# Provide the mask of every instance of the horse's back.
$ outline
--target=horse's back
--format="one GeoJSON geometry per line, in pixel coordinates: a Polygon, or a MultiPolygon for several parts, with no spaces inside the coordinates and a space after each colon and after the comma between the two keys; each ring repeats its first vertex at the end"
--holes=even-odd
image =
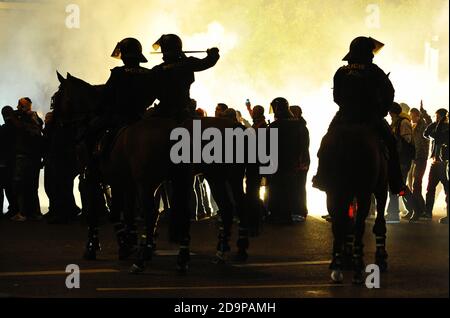
{"type": "Polygon", "coordinates": [[[332,161],[335,184],[335,189],[345,189],[355,193],[358,192],[373,192],[377,186],[378,180],[382,166],[381,148],[378,134],[373,127],[366,125],[347,125],[335,129],[330,138],[329,142],[333,144],[334,160],[332,161]]]}

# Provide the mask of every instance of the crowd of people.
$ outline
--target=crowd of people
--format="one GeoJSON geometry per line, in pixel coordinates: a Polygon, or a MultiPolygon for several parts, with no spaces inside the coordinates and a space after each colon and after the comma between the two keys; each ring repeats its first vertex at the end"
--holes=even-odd
{"type": "Polygon", "coordinates": [[[408,184],[405,193],[402,197],[407,213],[401,216],[399,212],[399,198],[391,194],[389,198],[389,204],[387,210],[387,222],[396,223],[400,222],[400,216],[413,222],[421,218],[431,219],[435,201],[437,185],[442,182],[445,193],[447,205],[447,216],[439,220],[443,223],[448,223],[448,186],[449,182],[448,171],[448,154],[449,130],[448,111],[444,109],[436,110],[434,123],[421,103],[420,108],[411,108],[406,104],[394,103],[389,112],[392,119],[392,131],[396,137],[401,169],[404,182],[408,184]],[[429,157],[431,160],[431,165],[429,173],[425,200],[423,196],[422,182],[426,171],[429,157]]]}
{"type": "MultiPolygon", "coordinates": [[[[387,223],[400,223],[400,218],[416,221],[422,218],[431,220],[438,183],[442,183],[448,203],[448,110],[438,109],[434,122],[421,103],[420,108],[411,108],[406,104],[394,103],[389,112],[392,119],[392,130],[398,141],[398,150],[404,182],[408,185],[405,195],[401,197],[408,213],[400,214],[399,197],[391,193],[387,213],[387,223]],[[430,157],[431,161],[425,199],[423,195],[422,184],[430,157]]],[[[39,220],[43,218],[38,193],[40,171],[46,164],[46,139],[50,133],[53,113],[46,114],[45,124],[32,109],[32,103],[29,97],[19,99],[16,111],[10,106],[3,107],[2,112],[4,123],[0,129],[0,139],[3,146],[0,159],[0,180],[1,184],[0,203],[3,208],[4,196],[10,202],[7,211],[2,213],[2,217],[8,218],[14,221],[39,220]]],[[[293,165],[289,171],[280,171],[275,175],[261,181],[254,190],[259,192],[260,185],[267,185],[264,201],[268,216],[266,220],[276,222],[304,222],[308,214],[306,188],[310,159],[308,151],[306,156],[293,165]]],[[[286,99],[280,98],[272,102],[275,120],[272,124],[267,120],[264,107],[259,105],[253,106],[247,100],[246,107],[252,122],[247,121],[240,112],[222,103],[217,104],[214,116],[231,119],[244,128],[258,128],[276,127],[279,120],[291,119],[298,121],[306,127],[306,122],[302,115],[302,109],[295,105],[290,106],[286,99]]],[[[197,177],[195,185],[197,199],[195,217],[199,219],[211,216],[214,212],[214,202],[206,191],[205,178],[197,177]]],[[[199,117],[208,117],[206,111],[197,107],[196,112],[199,117]]],[[[280,144],[280,153],[292,151],[289,146],[280,144]]],[[[302,142],[309,148],[309,133],[302,142]]],[[[448,223],[448,217],[443,217],[439,222],[448,223]]],[[[280,136],[280,140],[291,140],[286,136],[280,136]]],[[[52,170],[46,167],[46,173],[52,170]]]]}

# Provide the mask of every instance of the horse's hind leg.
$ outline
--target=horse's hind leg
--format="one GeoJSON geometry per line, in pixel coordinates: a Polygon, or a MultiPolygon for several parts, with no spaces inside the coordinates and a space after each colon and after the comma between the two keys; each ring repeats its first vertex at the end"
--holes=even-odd
{"type": "Polygon", "coordinates": [[[133,191],[120,188],[120,190],[116,187],[112,187],[112,199],[111,220],[113,224],[119,248],[119,259],[122,260],[128,259],[136,250],[137,246],[137,231],[134,219],[134,213],[136,197],[133,195],[133,191]],[[122,218],[122,211],[123,213],[123,221],[122,218]]]}
{"type": "Polygon", "coordinates": [[[365,222],[370,210],[371,198],[371,193],[357,196],[358,203],[358,207],[355,220],[354,233],[355,233],[353,253],[353,269],[354,273],[353,282],[355,284],[362,284],[364,281],[365,264],[364,263],[364,249],[363,238],[365,230],[365,222]]]}
{"type": "Polygon", "coordinates": [[[374,226],[372,230],[376,238],[376,247],[375,262],[379,267],[381,272],[386,272],[388,268],[387,260],[388,256],[386,249],[386,231],[387,233],[386,224],[385,217],[384,217],[387,198],[387,189],[383,189],[386,191],[381,191],[376,194],[377,208],[377,214],[374,226]]]}
{"type": "Polygon", "coordinates": [[[193,174],[190,167],[182,166],[174,168],[172,180],[173,190],[173,206],[170,217],[170,229],[171,240],[179,243],[179,252],[176,265],[177,271],[182,274],[186,273],[188,269],[190,260],[190,233],[191,211],[191,193],[193,186],[193,174]]]}
{"type": "Polygon", "coordinates": [[[332,219],[333,244],[332,261],[330,265],[331,275],[332,281],[336,283],[342,283],[344,278],[343,275],[344,266],[343,261],[343,250],[345,241],[345,237],[347,233],[350,221],[348,210],[351,200],[351,196],[338,196],[327,192],[327,205],[328,211],[332,219]]]}
{"type": "Polygon", "coordinates": [[[139,248],[137,261],[133,264],[130,270],[130,273],[135,274],[140,273],[144,271],[146,266],[146,262],[151,260],[153,255],[154,249],[154,235],[159,216],[159,215],[155,208],[154,197],[154,189],[157,187],[139,186],[138,191],[139,199],[141,203],[141,207],[144,212],[144,234],[139,248]]]}

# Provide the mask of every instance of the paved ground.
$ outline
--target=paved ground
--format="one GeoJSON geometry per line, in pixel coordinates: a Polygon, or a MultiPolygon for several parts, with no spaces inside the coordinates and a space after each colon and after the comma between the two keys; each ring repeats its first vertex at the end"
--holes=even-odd
{"type": "MultiPolygon", "coordinates": [[[[265,225],[263,235],[251,241],[250,258],[246,264],[229,263],[225,265],[215,265],[210,262],[215,249],[216,225],[214,220],[194,223],[192,230],[192,263],[188,275],[182,276],[175,273],[175,253],[177,247],[166,243],[166,225],[161,226],[158,246],[160,255],[155,257],[144,274],[136,276],[127,274],[132,261],[119,262],[116,258],[116,246],[110,225],[102,227],[101,237],[103,249],[97,261],[89,262],[81,259],[85,238],[85,228],[79,224],[67,225],[48,225],[43,222],[14,223],[4,220],[0,221],[0,296],[28,297],[227,297],[295,298],[318,297],[449,297],[449,226],[438,224],[436,220],[414,224],[405,223],[388,225],[388,247],[390,266],[389,272],[381,276],[381,288],[377,290],[351,286],[351,273],[347,274],[345,285],[330,285],[328,265],[330,259],[331,239],[330,224],[311,216],[306,223],[292,226],[265,225]],[[65,286],[66,275],[64,271],[67,264],[78,264],[81,270],[81,288],[69,290],[65,286]]],[[[372,263],[375,246],[373,235],[369,231],[372,223],[370,219],[366,236],[366,263],[372,263]]]]}

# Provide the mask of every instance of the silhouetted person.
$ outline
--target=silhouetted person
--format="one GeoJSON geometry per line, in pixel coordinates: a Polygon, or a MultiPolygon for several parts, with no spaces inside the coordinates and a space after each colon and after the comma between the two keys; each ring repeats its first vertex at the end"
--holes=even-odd
{"type": "MultiPolygon", "coordinates": [[[[410,119],[408,114],[403,113],[400,105],[394,102],[389,112],[389,113],[392,118],[392,122],[391,127],[396,138],[403,180],[405,183],[415,155],[413,140],[413,133],[410,119]]],[[[386,221],[389,223],[400,221],[399,214],[399,198],[396,194],[389,193],[389,203],[387,209],[387,216],[386,221]]],[[[403,198],[404,203],[409,215],[411,215],[412,220],[417,219],[420,214],[416,201],[409,188],[406,188],[403,198]]]]}
{"type": "Polygon", "coordinates": [[[156,73],[157,80],[156,87],[156,97],[160,102],[154,109],[154,116],[168,117],[181,121],[188,118],[193,118],[195,109],[191,108],[190,88],[195,80],[195,72],[200,72],[208,69],[216,65],[220,57],[218,48],[212,48],[207,50],[207,57],[201,59],[193,57],[187,57],[182,50],[182,40],[176,35],[172,34],[163,35],[153,46],[156,49],[161,48],[163,55],[163,63],[151,69],[156,73]]]}
{"type": "Polygon", "coordinates": [[[388,77],[378,66],[373,63],[374,54],[384,45],[369,37],[358,37],[352,41],[349,52],[343,60],[348,61],[348,65],[341,67],[334,76],[334,100],[339,107],[339,110],[331,123],[327,134],[323,139],[318,155],[319,163],[317,175],[313,179],[313,186],[326,192],[330,185],[327,178],[332,173],[327,165],[333,159],[334,155],[328,142],[328,135],[332,135],[334,129],[351,124],[364,124],[374,127],[384,142],[389,151],[388,170],[390,191],[395,194],[403,194],[405,187],[403,183],[395,140],[388,123],[384,120],[394,100],[394,89],[388,77]]]}
{"type": "MultiPolygon", "coordinates": [[[[449,155],[450,157],[449,150],[449,146],[448,144],[444,144],[441,148],[441,155],[440,157],[441,161],[445,163],[446,167],[446,173],[447,181],[448,183],[450,179],[449,175],[450,173],[449,166],[449,155]]],[[[439,220],[439,223],[444,224],[448,224],[449,211],[449,207],[448,196],[447,197],[447,215],[439,220]]]]}
{"type": "Polygon", "coordinates": [[[251,116],[252,120],[252,128],[256,129],[261,128],[266,128],[267,126],[267,122],[265,116],[265,110],[263,106],[257,105],[252,108],[250,101],[247,101],[246,106],[250,116],[251,116]]]}
{"type": "Polygon", "coordinates": [[[222,118],[225,118],[231,120],[233,123],[241,125],[240,126],[240,127],[245,129],[245,127],[238,121],[237,114],[236,110],[232,108],[229,108],[222,113],[222,118]]]}
{"type": "MultiPolygon", "coordinates": [[[[142,118],[146,110],[155,100],[152,87],[154,82],[151,70],[140,66],[140,64],[148,62],[142,53],[142,45],[136,38],[126,38],[118,43],[111,57],[123,60],[123,66],[112,69],[110,77],[105,85],[103,97],[97,113],[98,117],[87,137],[89,149],[95,148],[99,134],[108,127],[110,132],[109,137],[102,137],[110,140],[106,142],[106,147],[109,151],[111,141],[120,127],[133,124],[142,118]]],[[[106,212],[106,204],[101,183],[102,179],[98,167],[96,159],[92,157],[88,159],[86,172],[80,178],[80,193],[82,194],[83,210],[86,206],[89,212],[87,217],[93,217],[88,221],[89,225],[89,238],[87,250],[96,248],[98,241],[98,220],[94,213],[106,212]]],[[[121,222],[120,216],[114,216],[118,219],[113,219],[114,226],[119,246],[119,257],[126,255],[137,245],[137,233],[134,218],[125,220],[126,226],[121,222]]],[[[99,154],[104,156],[105,148],[99,154]]],[[[129,210],[134,210],[134,205],[129,210]]]]}
{"type": "Polygon", "coordinates": [[[270,214],[268,218],[268,222],[283,223],[293,223],[292,215],[299,210],[299,194],[298,187],[292,186],[300,181],[298,173],[304,157],[308,150],[309,144],[309,138],[306,126],[301,122],[295,119],[289,108],[289,104],[287,100],[283,98],[277,98],[270,103],[274,111],[275,121],[268,126],[269,131],[276,128],[278,131],[278,169],[275,174],[268,176],[269,190],[269,208],[270,214]]]}
{"type": "MultiPolygon", "coordinates": [[[[266,208],[263,201],[260,197],[260,191],[262,183],[262,177],[259,172],[259,168],[257,164],[248,164],[246,171],[246,193],[247,209],[249,213],[252,217],[254,221],[258,221],[268,214],[267,213],[266,208]]],[[[267,124],[264,113],[265,111],[263,107],[259,105],[252,107],[250,101],[247,101],[246,106],[253,121],[252,128],[256,130],[259,129],[267,129],[267,124]]]]}
{"type": "Polygon", "coordinates": [[[447,213],[448,215],[449,199],[449,180],[447,174],[447,165],[445,161],[443,161],[441,156],[442,148],[449,145],[449,132],[448,111],[445,109],[439,109],[436,113],[436,121],[427,127],[423,135],[432,142],[431,157],[433,161],[430,170],[426,198],[426,206],[425,217],[431,219],[434,205],[435,202],[436,190],[437,185],[441,182],[444,187],[446,197],[447,209],[447,213]]]}
{"type": "Polygon", "coordinates": [[[17,109],[11,117],[11,121],[15,129],[15,146],[14,150],[15,156],[13,180],[13,191],[17,197],[18,213],[11,219],[15,221],[23,221],[28,220],[41,219],[40,203],[38,194],[39,182],[39,176],[41,167],[42,153],[42,130],[43,122],[36,113],[32,111],[32,101],[27,97],[19,99],[17,109]]]}
{"type": "Polygon", "coordinates": [[[195,111],[197,116],[200,118],[207,117],[207,114],[205,110],[201,108],[197,108],[195,111]]]}
{"type": "MultiPolygon", "coordinates": [[[[307,129],[308,137],[306,141],[308,143],[307,147],[308,151],[303,155],[298,171],[298,182],[294,184],[298,189],[299,196],[298,205],[299,203],[298,209],[294,212],[294,216],[298,221],[302,221],[303,219],[307,217],[308,212],[307,203],[307,195],[306,188],[307,176],[309,169],[310,164],[309,143],[309,132],[307,129]]],[[[295,118],[305,125],[305,128],[307,125],[306,121],[302,115],[303,113],[301,107],[295,105],[290,107],[290,109],[295,118]]]]}
{"type": "MultiPolygon", "coordinates": [[[[422,192],[422,182],[427,166],[430,144],[429,140],[424,137],[423,134],[425,130],[432,122],[431,117],[427,114],[422,105],[421,104],[420,110],[416,108],[412,108],[410,111],[410,115],[412,124],[412,131],[415,148],[415,155],[409,175],[408,184],[412,192],[416,202],[418,210],[418,215],[419,217],[425,213],[425,201],[422,192]]],[[[403,218],[411,218],[413,215],[409,213],[403,218]]]]}
{"type": "Polygon", "coordinates": [[[14,115],[14,111],[12,107],[8,106],[2,107],[2,114],[4,123],[0,128],[0,145],[2,149],[0,152],[0,205],[2,213],[0,215],[1,218],[3,214],[4,196],[5,194],[9,204],[7,214],[6,212],[6,217],[12,217],[18,212],[16,198],[13,191],[13,176],[15,156],[14,149],[15,139],[14,132],[14,128],[9,117],[14,115]]]}
{"type": "Polygon", "coordinates": [[[73,190],[75,177],[79,174],[76,158],[76,150],[72,142],[66,139],[71,135],[67,133],[68,126],[57,126],[55,121],[53,112],[48,112],[45,117],[45,126],[43,131],[44,143],[44,185],[45,191],[49,199],[49,212],[44,216],[49,224],[67,224],[74,220],[81,212],[75,201],[73,190]]]}
{"type": "Polygon", "coordinates": [[[139,65],[148,62],[142,53],[142,45],[137,39],[131,38],[127,38],[119,42],[113,54],[113,57],[121,59],[124,65],[111,70],[111,75],[105,86],[104,94],[104,98],[101,104],[102,107],[100,111],[102,115],[106,115],[113,126],[122,126],[134,123],[141,119],[148,107],[152,104],[155,99],[153,88],[148,86],[153,84],[154,79],[152,71],[139,65]]]}
{"type": "Polygon", "coordinates": [[[228,106],[226,104],[222,103],[218,103],[215,109],[215,116],[216,118],[220,118],[224,112],[228,109],[228,106]]]}
{"type": "Polygon", "coordinates": [[[240,123],[246,128],[250,128],[252,125],[242,116],[241,112],[236,110],[236,113],[239,124],[240,123]]]}

